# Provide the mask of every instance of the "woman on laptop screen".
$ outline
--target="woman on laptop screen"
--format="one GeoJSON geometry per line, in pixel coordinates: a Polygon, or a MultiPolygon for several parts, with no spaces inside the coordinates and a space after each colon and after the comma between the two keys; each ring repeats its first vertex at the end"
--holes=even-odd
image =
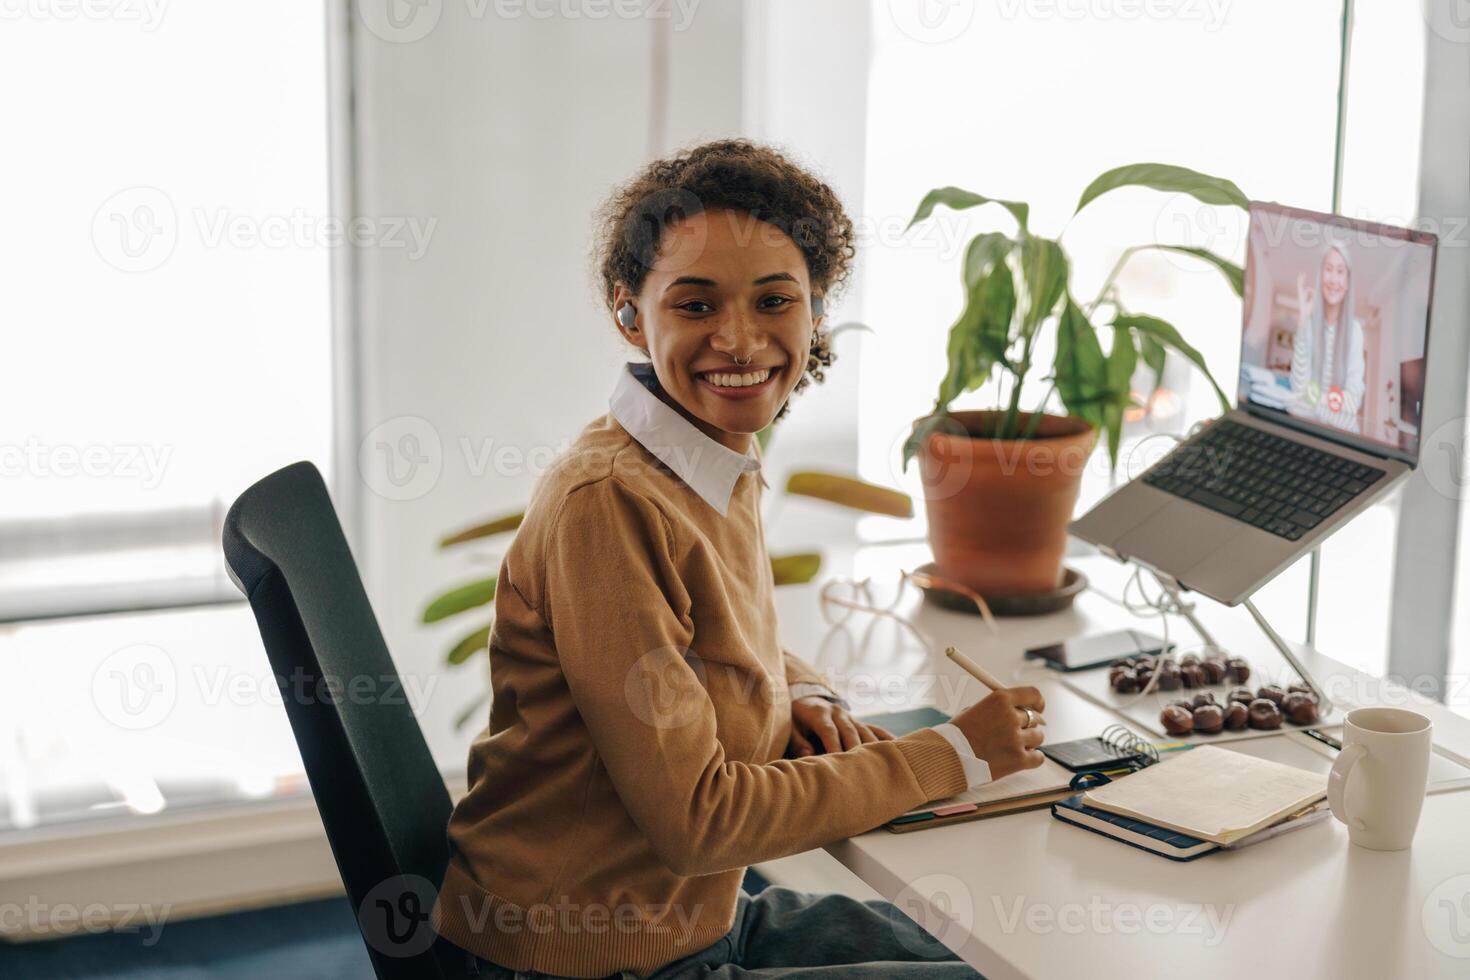
{"type": "Polygon", "coordinates": [[[1362,325],[1354,315],[1352,268],[1348,246],[1335,241],[1324,247],[1315,287],[1308,283],[1306,273],[1297,276],[1298,324],[1293,345],[1290,376],[1291,398],[1287,408],[1291,414],[1326,423],[1348,432],[1360,432],[1359,412],[1365,387],[1364,335],[1362,325]]]}

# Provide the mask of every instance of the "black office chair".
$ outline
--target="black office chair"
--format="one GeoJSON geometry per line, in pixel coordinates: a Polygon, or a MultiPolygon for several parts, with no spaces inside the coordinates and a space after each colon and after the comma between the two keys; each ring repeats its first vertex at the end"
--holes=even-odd
{"type": "Polygon", "coordinates": [[[246,490],[230,509],[224,524],[223,547],[231,577],[250,601],[344,885],[378,977],[409,980],[464,977],[467,955],[434,935],[427,918],[449,857],[445,831],[452,803],[399,680],[321,475],[310,462],[300,462],[273,473],[246,490]]]}

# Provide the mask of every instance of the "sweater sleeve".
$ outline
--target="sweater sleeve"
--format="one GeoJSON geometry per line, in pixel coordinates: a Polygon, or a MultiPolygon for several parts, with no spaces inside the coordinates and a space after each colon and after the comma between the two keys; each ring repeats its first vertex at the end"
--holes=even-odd
{"type": "Polygon", "coordinates": [[[578,488],[566,497],[547,531],[544,611],[571,694],[620,801],[667,867],[685,876],[713,873],[795,853],[870,829],[923,802],[963,792],[968,782],[958,754],[942,734],[926,729],[896,740],[866,744],[845,752],[758,764],[725,758],[690,613],[692,603],[682,581],[671,524],[653,503],[609,477],[578,488]]]}

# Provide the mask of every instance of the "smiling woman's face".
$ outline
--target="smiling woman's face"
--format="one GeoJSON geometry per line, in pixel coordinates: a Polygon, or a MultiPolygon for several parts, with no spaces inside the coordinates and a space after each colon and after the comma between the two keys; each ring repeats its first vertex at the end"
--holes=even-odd
{"type": "Polygon", "coordinates": [[[630,301],[637,311],[633,330],[617,324],[627,341],[647,351],[663,391],[705,433],[739,452],[748,448],[750,437],[770,423],[792,392],[805,368],[815,325],[811,313],[811,289],[805,259],[796,244],[778,228],[745,214],[718,209],[702,212],[669,227],[663,235],[658,258],[635,296],[621,283],[614,288],[614,312],[630,301]]]}

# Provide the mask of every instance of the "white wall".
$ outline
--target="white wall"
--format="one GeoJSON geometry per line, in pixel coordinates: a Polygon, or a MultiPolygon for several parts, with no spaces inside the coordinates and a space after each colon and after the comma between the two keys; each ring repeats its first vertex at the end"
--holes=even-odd
{"type": "MultiPolygon", "coordinates": [[[[469,545],[446,556],[433,545],[443,532],[523,505],[547,457],[606,409],[607,396],[626,351],[591,286],[592,213],[614,185],[630,176],[650,155],[650,90],[657,70],[656,32],[663,31],[667,46],[667,114],[659,150],[751,130],[799,152],[809,139],[838,165],[823,168],[845,194],[860,195],[862,135],[853,107],[826,121],[802,110],[821,90],[798,92],[773,121],[748,96],[747,31],[764,31],[768,13],[729,3],[701,3],[686,20],[678,4],[659,4],[670,20],[496,17],[496,5],[449,0],[421,8],[440,17],[422,38],[423,23],[397,28],[355,20],[357,214],[438,219],[422,257],[380,247],[358,256],[361,432],[369,434],[362,476],[359,555],[376,609],[400,670],[435,684],[420,719],[440,764],[460,767],[476,725],[456,732],[450,721],[484,684],[485,659],[456,670],[441,670],[443,653],[473,622],[424,627],[417,621],[427,597],[476,573],[494,574],[500,547],[469,545]],[[383,445],[393,457],[405,487],[386,481],[383,445]],[[426,460],[412,472],[404,450],[426,460]]],[[[856,390],[851,382],[809,415],[853,419],[856,390]]],[[[854,443],[818,420],[811,437],[855,459],[854,443]]],[[[848,48],[807,51],[814,59],[843,60],[858,69],[848,48]]],[[[789,65],[766,66],[768,82],[779,87],[789,65]]],[[[801,440],[794,424],[781,440],[789,453],[801,440]]],[[[866,9],[846,19],[865,26],[866,9]]]]}

